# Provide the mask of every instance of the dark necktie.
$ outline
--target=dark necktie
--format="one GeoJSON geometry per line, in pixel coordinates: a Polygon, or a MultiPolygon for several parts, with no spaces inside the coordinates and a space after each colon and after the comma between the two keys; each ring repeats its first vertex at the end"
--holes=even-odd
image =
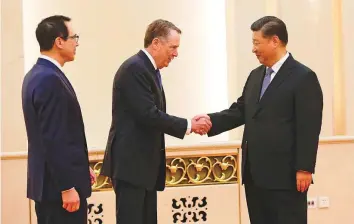
{"type": "Polygon", "coordinates": [[[156,70],[156,75],[158,83],[159,88],[162,89],[162,85],[161,76],[159,69],[156,70]]]}
{"type": "Polygon", "coordinates": [[[271,81],[271,74],[274,72],[272,68],[270,67],[271,68],[267,68],[265,76],[263,82],[261,91],[260,98],[261,99],[264,93],[268,87],[271,81]]]}

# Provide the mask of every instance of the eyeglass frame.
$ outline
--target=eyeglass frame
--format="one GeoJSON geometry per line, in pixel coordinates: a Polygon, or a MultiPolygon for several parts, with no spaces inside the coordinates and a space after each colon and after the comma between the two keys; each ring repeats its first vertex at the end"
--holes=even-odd
{"type": "Polygon", "coordinates": [[[75,35],[69,36],[67,37],[73,39],[77,42],[79,41],[79,35],[77,34],[73,34],[75,35]]]}
{"type": "Polygon", "coordinates": [[[77,34],[73,34],[75,35],[69,36],[65,39],[66,38],[60,37],[65,40],[66,40],[70,38],[70,39],[74,39],[78,44],[79,39],[79,35],[77,34]]]}

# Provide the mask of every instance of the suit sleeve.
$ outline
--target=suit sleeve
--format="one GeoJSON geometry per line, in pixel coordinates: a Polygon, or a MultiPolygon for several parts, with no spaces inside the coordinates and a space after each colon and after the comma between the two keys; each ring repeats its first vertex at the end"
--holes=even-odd
{"type": "Polygon", "coordinates": [[[301,170],[310,172],[314,173],[315,168],[318,145],[322,122],[323,96],[321,88],[319,82],[315,73],[310,71],[304,78],[300,84],[295,94],[296,137],[296,170],[301,170]]]}
{"type": "Polygon", "coordinates": [[[243,89],[242,95],[237,99],[237,101],[232,104],[229,109],[224,110],[220,112],[208,114],[211,119],[212,125],[212,127],[208,133],[208,137],[214,136],[229,130],[233,129],[242,125],[245,123],[245,98],[245,90],[247,87],[248,81],[250,76],[249,76],[243,89]]]}
{"type": "Polygon", "coordinates": [[[74,182],[75,172],[72,168],[72,161],[73,157],[71,153],[68,137],[70,130],[68,130],[67,120],[68,114],[68,103],[67,94],[59,78],[53,75],[45,77],[34,91],[33,96],[34,104],[37,112],[38,120],[40,124],[40,130],[45,151],[44,152],[47,165],[52,176],[55,180],[60,191],[66,190],[74,187],[74,182]]]}
{"type": "Polygon", "coordinates": [[[139,122],[150,127],[155,128],[164,133],[168,133],[168,134],[178,138],[183,139],[185,135],[187,128],[187,120],[185,119],[170,115],[158,109],[154,101],[150,83],[145,75],[140,72],[135,71],[130,73],[125,73],[121,78],[121,85],[118,86],[128,105],[128,107],[131,113],[136,119],[139,122]]]}

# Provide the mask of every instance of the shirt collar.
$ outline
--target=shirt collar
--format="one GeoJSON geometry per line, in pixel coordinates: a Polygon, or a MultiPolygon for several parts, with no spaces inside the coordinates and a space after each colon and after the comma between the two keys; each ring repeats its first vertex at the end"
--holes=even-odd
{"type": "Polygon", "coordinates": [[[281,67],[289,56],[289,52],[287,52],[282,58],[271,67],[275,74],[276,73],[280,70],[281,67]]]}
{"type": "Polygon", "coordinates": [[[44,55],[40,55],[39,58],[41,58],[47,60],[51,62],[55,65],[64,73],[64,70],[63,72],[62,67],[59,63],[59,62],[52,58],[48,56],[44,55]]]}
{"type": "Polygon", "coordinates": [[[157,69],[157,67],[154,59],[153,58],[146,49],[142,49],[142,50],[147,56],[153,65],[155,70],[157,69]]]}

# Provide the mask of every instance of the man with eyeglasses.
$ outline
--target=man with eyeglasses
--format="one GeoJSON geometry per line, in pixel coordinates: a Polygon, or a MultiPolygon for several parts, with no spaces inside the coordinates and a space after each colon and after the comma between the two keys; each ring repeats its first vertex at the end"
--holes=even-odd
{"type": "Polygon", "coordinates": [[[95,175],[89,167],[88,153],[81,110],[74,89],[62,70],[65,63],[74,60],[79,36],[75,34],[71,24],[71,19],[64,16],[51,16],[41,21],[36,30],[36,35],[40,48],[41,55],[36,63],[24,78],[22,89],[22,103],[28,139],[28,162],[27,197],[35,201],[35,206],[38,224],[87,224],[87,203],[86,198],[91,195],[91,185],[95,180],[95,175]]]}

